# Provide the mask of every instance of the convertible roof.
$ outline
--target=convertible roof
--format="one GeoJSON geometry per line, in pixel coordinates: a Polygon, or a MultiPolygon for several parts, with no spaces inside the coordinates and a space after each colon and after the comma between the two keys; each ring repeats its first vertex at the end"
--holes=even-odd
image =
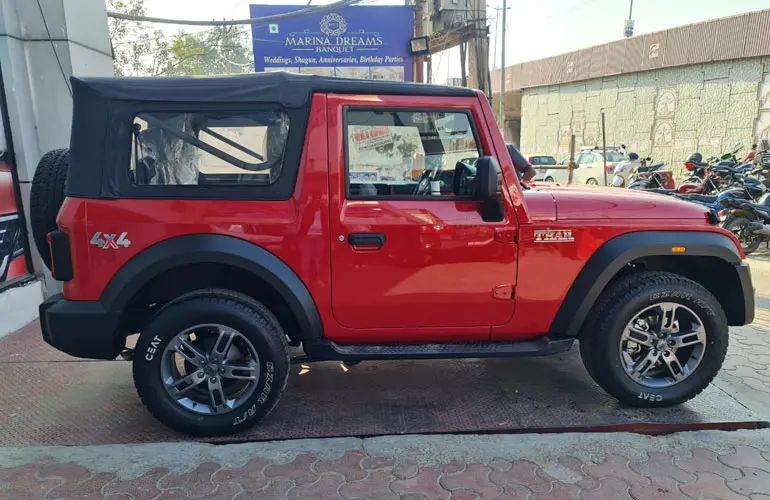
{"type": "Polygon", "coordinates": [[[141,101],[204,102],[218,101],[227,102],[277,102],[287,107],[300,107],[308,105],[313,92],[352,94],[397,94],[427,96],[475,96],[474,91],[468,88],[373,80],[348,79],[295,74],[282,72],[221,76],[85,78],[71,78],[73,90],[82,96],[89,95],[98,100],[141,101]]]}

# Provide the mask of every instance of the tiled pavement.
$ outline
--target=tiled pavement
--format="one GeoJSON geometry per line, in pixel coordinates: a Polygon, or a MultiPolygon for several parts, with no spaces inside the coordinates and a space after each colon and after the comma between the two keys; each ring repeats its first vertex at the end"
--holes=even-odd
{"type": "MultiPolygon", "coordinates": [[[[770,448],[762,447],[770,442],[770,434],[766,433],[762,446],[739,444],[717,453],[707,448],[663,452],[648,450],[642,457],[613,454],[595,462],[565,455],[540,464],[526,459],[492,459],[480,463],[449,460],[442,464],[429,466],[412,460],[366,453],[360,447],[322,458],[304,452],[277,461],[256,455],[240,464],[206,461],[191,469],[171,470],[153,466],[140,474],[105,472],[98,466],[91,470],[77,463],[43,458],[29,464],[0,469],[0,500],[48,499],[175,500],[198,498],[207,499],[300,500],[304,499],[439,500],[460,499],[533,500],[537,499],[574,500],[736,499],[770,500],[770,448]]],[[[177,464],[169,457],[170,468],[177,464]]]]}

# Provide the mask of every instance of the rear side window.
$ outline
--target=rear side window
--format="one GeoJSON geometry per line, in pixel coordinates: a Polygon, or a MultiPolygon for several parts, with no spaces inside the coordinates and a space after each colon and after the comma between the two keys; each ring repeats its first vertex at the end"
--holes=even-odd
{"type": "Polygon", "coordinates": [[[242,114],[236,112],[218,113],[146,113],[137,115],[134,120],[132,134],[131,177],[136,185],[160,186],[184,185],[211,186],[246,185],[267,186],[273,184],[281,174],[289,128],[289,116],[280,111],[262,111],[242,114]]]}
{"type": "Polygon", "coordinates": [[[469,113],[456,111],[390,110],[348,110],[346,116],[346,149],[348,188],[348,195],[355,198],[406,197],[441,199],[443,197],[468,195],[470,178],[475,175],[475,161],[480,155],[475,133],[469,113]]]}

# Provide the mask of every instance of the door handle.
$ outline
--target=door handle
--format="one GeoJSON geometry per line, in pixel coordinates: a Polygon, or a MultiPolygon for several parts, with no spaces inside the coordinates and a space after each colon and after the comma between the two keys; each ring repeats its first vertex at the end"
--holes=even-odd
{"type": "Polygon", "coordinates": [[[380,249],[385,243],[386,238],[384,233],[353,233],[348,236],[349,245],[355,248],[368,249],[380,249]]]}

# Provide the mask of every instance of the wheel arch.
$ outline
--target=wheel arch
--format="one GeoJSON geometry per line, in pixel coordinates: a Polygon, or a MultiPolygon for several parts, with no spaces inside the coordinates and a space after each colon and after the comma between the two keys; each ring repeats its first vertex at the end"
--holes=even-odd
{"type": "Polygon", "coordinates": [[[568,291],[548,331],[552,335],[574,337],[578,336],[584,323],[600,295],[612,280],[639,269],[669,271],[696,281],[715,295],[725,309],[730,325],[743,325],[753,321],[754,301],[748,269],[732,239],[722,233],[710,232],[639,231],[620,235],[604,243],[588,260],[568,291]],[[672,253],[672,247],[683,247],[687,249],[682,253],[672,253]],[[745,278],[739,275],[745,273],[745,278]]]}
{"type": "Polygon", "coordinates": [[[275,309],[274,313],[293,340],[315,339],[323,337],[323,327],[315,302],[305,284],[287,264],[270,252],[245,240],[223,235],[197,234],[176,237],[156,244],[140,252],[122,267],[109,282],[100,299],[105,308],[119,315],[117,334],[124,336],[136,332],[157,310],[152,308],[153,302],[162,307],[164,300],[170,300],[181,294],[205,288],[228,288],[248,295],[275,309]]]}

